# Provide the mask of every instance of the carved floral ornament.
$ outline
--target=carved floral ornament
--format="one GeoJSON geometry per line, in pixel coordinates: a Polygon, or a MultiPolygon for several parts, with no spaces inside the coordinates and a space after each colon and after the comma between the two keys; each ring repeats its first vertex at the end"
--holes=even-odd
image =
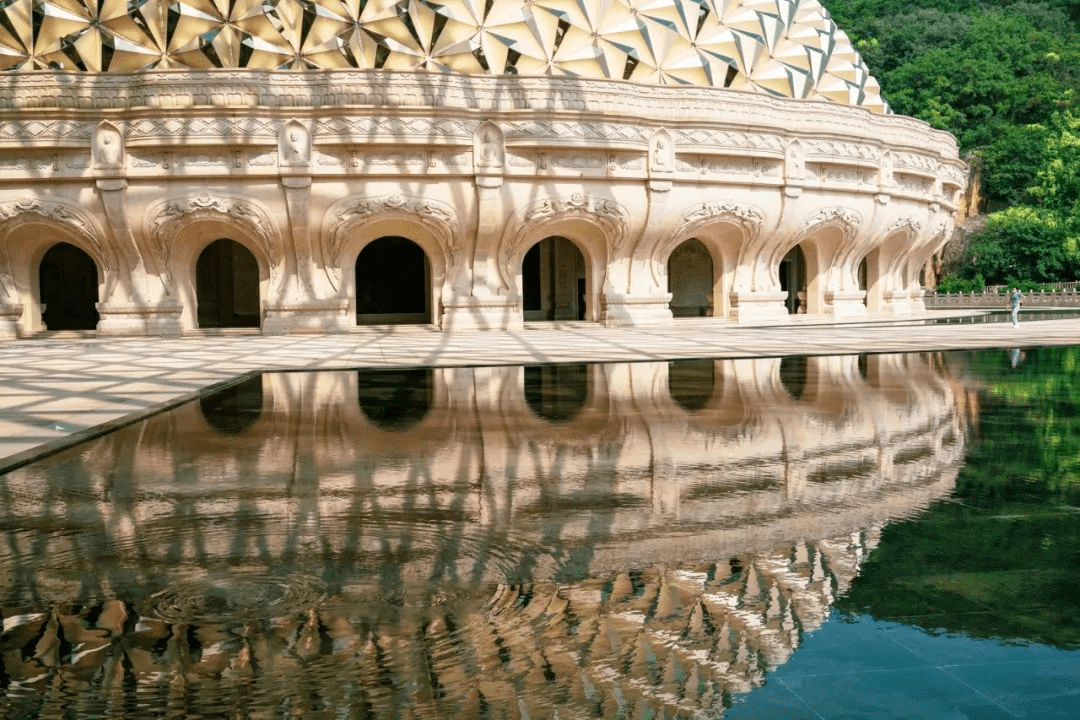
{"type": "Polygon", "coordinates": [[[855,211],[847,208],[837,207],[821,209],[805,221],[803,226],[797,235],[800,239],[815,231],[829,226],[838,227],[842,230],[845,242],[849,240],[858,232],[861,222],[861,215],[855,211]]]}
{"type": "Polygon", "coordinates": [[[339,202],[326,214],[322,234],[326,258],[332,265],[340,265],[342,252],[348,237],[358,225],[374,219],[397,218],[412,221],[430,230],[436,237],[447,256],[452,259],[456,246],[456,239],[459,234],[460,223],[456,212],[451,205],[433,199],[408,197],[398,193],[375,197],[349,198],[339,202]]]}
{"type": "Polygon", "coordinates": [[[506,287],[512,287],[516,273],[514,265],[519,261],[529,246],[538,239],[537,234],[542,226],[567,219],[583,219],[599,227],[603,233],[608,246],[609,254],[613,254],[626,242],[629,233],[630,215],[624,207],[609,199],[591,197],[583,193],[574,193],[569,196],[542,199],[534,203],[521,213],[518,219],[507,226],[507,234],[500,246],[500,265],[506,287]]]}
{"type": "Polygon", "coordinates": [[[95,261],[101,263],[106,270],[110,267],[107,256],[100,241],[101,233],[93,219],[79,208],[68,204],[46,201],[31,197],[25,197],[16,200],[0,203],[0,237],[5,236],[17,225],[29,221],[37,221],[49,225],[57,226],[68,233],[73,233],[88,243],[96,253],[95,261]]]}
{"type": "Polygon", "coordinates": [[[151,237],[157,250],[167,259],[170,253],[174,238],[182,231],[183,226],[199,220],[211,220],[239,226],[246,230],[248,235],[258,242],[266,256],[272,262],[281,256],[281,246],[272,222],[266,212],[251,202],[242,199],[211,195],[206,192],[184,198],[167,201],[158,205],[148,213],[151,237]]]}
{"type": "Polygon", "coordinates": [[[895,219],[886,229],[884,235],[886,238],[898,232],[906,230],[909,237],[916,235],[921,230],[921,222],[916,218],[908,216],[895,219]]]}

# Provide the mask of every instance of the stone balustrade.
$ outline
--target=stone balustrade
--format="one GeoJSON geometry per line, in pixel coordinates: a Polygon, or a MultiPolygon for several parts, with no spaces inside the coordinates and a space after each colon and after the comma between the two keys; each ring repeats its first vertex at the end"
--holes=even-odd
{"type": "MultiPolygon", "coordinates": [[[[924,301],[927,308],[973,308],[1006,309],[1009,302],[1007,294],[993,292],[949,293],[927,292],[924,301]]],[[[1024,293],[1023,306],[1028,307],[1080,307],[1080,291],[1072,290],[1035,291],[1024,293]]]]}

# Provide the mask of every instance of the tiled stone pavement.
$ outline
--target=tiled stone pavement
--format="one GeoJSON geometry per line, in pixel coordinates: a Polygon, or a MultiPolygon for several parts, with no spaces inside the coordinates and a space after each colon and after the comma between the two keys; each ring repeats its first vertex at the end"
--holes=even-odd
{"type": "MultiPolygon", "coordinates": [[[[369,328],[342,335],[265,336],[240,332],[169,338],[50,337],[0,343],[0,473],[73,438],[101,431],[99,426],[124,422],[195,395],[205,387],[257,370],[319,369],[408,365],[457,365],[650,360],[695,357],[732,357],[910,351],[1080,344],[1080,318],[1028,321],[1015,328],[1008,323],[925,324],[922,319],[831,324],[802,317],[787,323],[761,327],[738,326],[719,319],[684,319],[662,328],[612,329],[589,323],[534,324],[515,332],[440,332],[422,327],[369,328]]],[[[942,318],[945,314],[932,312],[923,317],[942,318]]],[[[973,315],[962,311],[951,316],[973,315]]]]}

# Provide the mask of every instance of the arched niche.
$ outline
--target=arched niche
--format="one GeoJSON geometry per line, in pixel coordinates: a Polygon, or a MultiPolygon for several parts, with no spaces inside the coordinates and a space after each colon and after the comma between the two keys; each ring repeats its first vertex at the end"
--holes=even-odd
{"type": "Polygon", "coordinates": [[[356,314],[357,324],[424,324],[432,322],[431,292],[431,267],[427,254],[419,244],[405,237],[385,236],[374,240],[363,247],[355,262],[356,314]]]}
{"type": "Polygon", "coordinates": [[[524,255],[521,268],[523,316],[525,320],[579,320],[586,318],[587,302],[587,268],[585,256],[579,247],[569,239],[559,236],[549,236],[533,244],[524,255]]]}
{"type": "Polygon", "coordinates": [[[585,363],[559,363],[561,364],[529,365],[524,366],[524,393],[527,406],[534,415],[551,423],[559,424],[571,422],[585,406],[589,397],[589,366],[585,363]]]}
{"type": "Polygon", "coordinates": [[[198,256],[195,269],[195,288],[198,328],[222,328],[259,327],[261,314],[259,265],[253,253],[242,244],[229,238],[219,238],[206,246],[198,256]]]}
{"type": "Polygon", "coordinates": [[[96,305],[99,300],[99,274],[97,265],[89,254],[76,246],[66,242],[58,242],[50,247],[43,255],[38,268],[38,287],[44,328],[51,331],[74,330],[94,330],[99,320],[99,315],[96,305]]]}
{"type": "Polygon", "coordinates": [[[385,431],[403,431],[411,428],[423,420],[431,410],[434,400],[434,381],[432,368],[395,368],[391,369],[365,369],[357,371],[357,400],[362,413],[373,426],[385,431]]]}
{"type": "Polygon", "coordinates": [[[263,379],[261,375],[257,375],[219,391],[202,397],[199,401],[200,410],[207,424],[222,435],[240,435],[252,427],[261,417],[263,406],[263,379]]]}
{"type": "Polygon", "coordinates": [[[714,315],[715,280],[716,274],[712,256],[707,247],[698,239],[692,238],[683,242],[672,251],[667,263],[668,277],[668,292],[672,294],[670,307],[674,317],[697,317],[714,315]]]}

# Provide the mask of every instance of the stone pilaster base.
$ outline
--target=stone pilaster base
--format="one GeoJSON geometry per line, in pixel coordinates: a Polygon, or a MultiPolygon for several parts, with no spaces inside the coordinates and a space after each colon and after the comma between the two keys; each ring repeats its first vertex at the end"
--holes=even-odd
{"type": "Polygon", "coordinates": [[[99,314],[99,321],[96,329],[99,334],[117,336],[177,336],[181,334],[180,316],[183,308],[179,305],[118,305],[99,302],[96,306],[99,314]]]}
{"type": "Polygon", "coordinates": [[[22,313],[22,306],[13,304],[0,304],[0,339],[13,339],[19,337],[19,323],[22,313]]]}
{"type": "Polygon", "coordinates": [[[903,291],[886,291],[883,295],[882,312],[886,314],[897,315],[906,315],[911,313],[911,296],[909,292],[905,290],[903,291]]]}
{"type": "Polygon", "coordinates": [[[673,317],[670,307],[671,293],[651,296],[639,296],[609,294],[602,295],[601,303],[602,309],[601,319],[604,325],[610,327],[621,327],[665,324],[671,322],[673,317]]]}
{"type": "Polygon", "coordinates": [[[521,329],[523,325],[523,316],[519,303],[515,300],[502,297],[485,298],[467,297],[444,303],[444,308],[441,323],[442,330],[508,330],[521,329]]]}
{"type": "Polygon", "coordinates": [[[835,318],[853,318],[866,316],[868,312],[865,302],[866,292],[861,290],[853,291],[827,291],[825,295],[826,313],[835,318]]]}
{"type": "Polygon", "coordinates": [[[740,324],[744,324],[757,322],[782,321],[789,317],[785,302],[788,293],[782,291],[772,292],[760,291],[756,292],[744,291],[731,292],[731,308],[732,318],[740,324]]]}
{"type": "Polygon", "coordinates": [[[347,332],[356,326],[355,318],[348,316],[348,299],[339,298],[329,300],[284,304],[267,307],[262,324],[263,334],[318,333],[338,333],[347,332]]]}
{"type": "Polygon", "coordinates": [[[918,313],[926,310],[925,300],[926,290],[921,287],[910,293],[910,312],[918,313]]]}

